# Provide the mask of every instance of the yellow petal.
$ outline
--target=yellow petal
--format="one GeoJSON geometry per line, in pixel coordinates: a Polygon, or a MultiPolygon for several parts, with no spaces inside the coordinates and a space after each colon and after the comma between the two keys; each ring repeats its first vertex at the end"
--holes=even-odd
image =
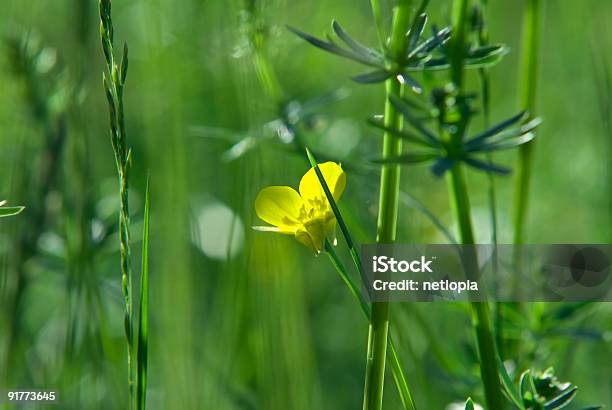
{"type": "Polygon", "coordinates": [[[298,193],[292,188],[285,186],[272,186],[262,189],[259,193],[255,201],[255,206],[256,212],[259,218],[268,223],[279,228],[284,233],[294,232],[300,224],[298,220],[300,210],[304,204],[302,199],[298,193]]]}
{"type": "MultiPolygon", "coordinates": [[[[346,186],[346,175],[342,169],[341,166],[333,162],[326,162],[318,165],[335,201],[339,200],[346,186]]],[[[300,180],[299,191],[302,198],[306,201],[322,197],[325,198],[325,193],[317,176],[313,167],[300,180]]]]}
{"type": "Polygon", "coordinates": [[[315,254],[320,252],[319,251],[313,242],[313,241],[308,231],[302,226],[297,229],[295,233],[295,239],[315,252],[315,254]]]}
{"type": "Polygon", "coordinates": [[[323,250],[326,238],[328,239],[333,243],[335,240],[335,219],[330,211],[328,216],[317,218],[307,222],[296,230],[295,235],[296,240],[312,249],[317,254],[323,250]]]}

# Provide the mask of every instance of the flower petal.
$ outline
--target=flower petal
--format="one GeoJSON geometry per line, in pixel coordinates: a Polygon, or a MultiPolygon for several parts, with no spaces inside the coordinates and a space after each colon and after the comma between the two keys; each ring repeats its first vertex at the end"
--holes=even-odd
{"type": "MultiPolygon", "coordinates": [[[[346,175],[339,164],[332,162],[327,162],[319,164],[319,168],[335,200],[338,201],[344,191],[346,184],[346,175]]],[[[312,199],[316,199],[321,197],[325,198],[325,194],[314,168],[311,168],[301,179],[299,187],[300,194],[305,202],[312,199]]]]}
{"type": "Polygon", "coordinates": [[[294,232],[300,224],[298,218],[302,207],[304,203],[301,197],[293,188],[285,186],[271,186],[263,189],[259,192],[255,201],[255,207],[258,217],[271,225],[279,227],[282,232],[294,232]]]}
{"type": "Polygon", "coordinates": [[[320,251],[313,242],[312,238],[309,232],[303,226],[299,228],[298,228],[295,233],[295,239],[299,242],[311,249],[317,255],[320,251]]]}
{"type": "Polygon", "coordinates": [[[269,232],[285,234],[295,234],[296,227],[294,226],[288,226],[284,225],[279,227],[273,226],[252,226],[252,229],[256,231],[263,232],[269,232]]]}

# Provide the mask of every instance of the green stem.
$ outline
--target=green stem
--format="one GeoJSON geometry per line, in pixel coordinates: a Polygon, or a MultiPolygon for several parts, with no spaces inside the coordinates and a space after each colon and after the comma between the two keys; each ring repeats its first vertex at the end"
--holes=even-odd
{"type": "MultiPolygon", "coordinates": [[[[392,338],[389,335],[390,356],[386,358],[391,366],[392,374],[402,402],[404,410],[416,410],[404,373],[403,368],[392,338]]],[[[325,249],[334,267],[341,277],[360,306],[365,318],[369,321],[371,317],[371,309],[369,304],[363,297],[356,283],[347,272],[343,264],[338,257],[328,240],[325,240],[325,249]]]]}
{"type": "MultiPolygon", "coordinates": [[[[497,353],[491,325],[489,306],[487,302],[471,302],[472,318],[473,325],[476,335],[480,360],[480,368],[486,402],[489,409],[500,410],[504,408],[504,403],[501,385],[497,369],[497,353]]],[[[471,218],[469,197],[462,167],[460,163],[455,163],[448,177],[449,191],[452,207],[458,223],[461,243],[465,245],[471,245],[475,244],[471,218]]],[[[450,44],[451,66],[451,78],[461,97],[463,93],[464,67],[464,57],[466,33],[468,22],[468,10],[469,0],[455,0],[453,4],[453,37],[450,44]]],[[[448,139],[460,141],[467,127],[468,118],[463,114],[454,132],[448,135],[448,139]]],[[[477,260],[477,256],[473,248],[466,259],[473,262],[477,260]]],[[[470,266],[477,267],[477,263],[469,263],[467,272],[472,275],[476,273],[471,271],[470,266]]]]}
{"type": "Polygon", "coordinates": [[[385,43],[384,41],[385,37],[382,26],[382,14],[379,0],[371,0],[371,7],[375,23],[378,38],[381,49],[385,49],[385,43]]]}
{"type": "Polygon", "coordinates": [[[107,69],[103,79],[104,88],[108,102],[112,145],[119,179],[119,199],[120,205],[119,218],[120,260],[122,279],[121,283],[125,304],[124,326],[126,335],[129,399],[129,408],[133,410],[135,403],[134,396],[133,339],[133,303],[131,258],[130,243],[130,222],[128,188],[129,172],[131,161],[131,153],[127,143],[124,111],[123,94],[128,65],[128,52],[127,45],[124,46],[122,58],[119,62],[115,57],[114,42],[113,43],[114,31],[111,12],[111,0],[100,0],[100,33],[107,69]]]}
{"type": "MultiPolygon", "coordinates": [[[[542,0],[528,0],[523,20],[523,43],[522,48],[519,99],[520,109],[528,111],[527,122],[535,117],[538,91],[538,66],[540,42],[542,0]]],[[[514,213],[513,217],[514,229],[513,243],[515,244],[514,259],[515,270],[520,271],[522,258],[521,251],[521,245],[525,243],[525,224],[527,219],[533,160],[534,140],[520,146],[517,160],[514,196],[514,213]]],[[[522,357],[520,342],[508,343],[507,353],[513,357],[519,365],[522,357]]],[[[526,313],[524,304],[519,302],[515,306],[521,313],[526,313]]],[[[517,295],[521,292],[520,284],[515,284],[517,295]]]]}
{"type": "MultiPolygon", "coordinates": [[[[495,177],[490,171],[487,175],[488,183],[488,196],[491,231],[491,243],[494,245],[492,257],[493,267],[497,266],[498,225],[497,220],[497,215],[495,177]]],[[[488,68],[482,68],[479,70],[481,87],[484,123],[485,130],[490,127],[490,80],[488,68]]],[[[503,303],[496,301],[495,308],[494,333],[499,355],[503,358],[503,353],[502,349],[503,343],[503,314],[502,316],[503,303]]],[[[479,46],[484,46],[488,44],[488,34],[485,23],[484,10],[486,3],[481,0],[480,9],[482,14],[481,19],[481,25],[478,35],[478,40],[479,46]]],[[[492,164],[493,158],[493,153],[487,153],[487,161],[492,164]]]]}
{"type": "MultiPolygon", "coordinates": [[[[504,409],[504,404],[501,385],[497,369],[497,355],[494,337],[491,325],[489,306],[486,302],[471,302],[472,318],[472,323],[475,330],[480,359],[480,370],[483,383],[486,403],[489,409],[504,409]]],[[[460,164],[455,164],[449,176],[449,186],[453,209],[459,224],[461,244],[470,245],[475,243],[473,234],[468,193],[464,178],[463,170],[460,164]]],[[[471,260],[477,260],[475,253],[466,259],[471,260]]]]}
{"type": "MultiPolygon", "coordinates": [[[[521,67],[521,85],[519,101],[520,108],[528,111],[529,115],[525,121],[529,121],[535,117],[538,89],[539,54],[540,48],[542,0],[529,0],[527,6],[524,17],[522,58],[521,67]]],[[[516,179],[514,213],[514,244],[523,244],[525,239],[524,227],[527,214],[532,167],[532,160],[534,145],[534,141],[520,145],[516,179]]]]}
{"type": "MultiPolygon", "coordinates": [[[[382,408],[385,365],[389,323],[389,307],[388,302],[374,302],[372,306],[372,314],[369,328],[363,410],[378,410],[382,408]]],[[[391,243],[395,240],[397,221],[399,192],[400,166],[387,164],[382,166],[378,222],[377,227],[377,243],[391,243]]],[[[410,23],[410,0],[400,0],[394,10],[390,44],[390,51],[397,61],[401,61],[401,55],[406,45],[406,36],[410,23]]],[[[386,127],[401,129],[402,123],[402,118],[388,99],[392,95],[399,95],[402,90],[401,84],[394,78],[385,82],[387,99],[385,103],[384,122],[386,127]]],[[[401,140],[386,132],[383,137],[383,159],[399,155],[402,150],[401,140]]]]}

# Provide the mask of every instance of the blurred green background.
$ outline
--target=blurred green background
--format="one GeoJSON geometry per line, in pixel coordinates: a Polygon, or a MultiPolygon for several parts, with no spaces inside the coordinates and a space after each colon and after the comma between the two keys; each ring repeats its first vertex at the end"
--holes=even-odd
{"type": "MultiPolygon", "coordinates": [[[[350,166],[376,156],[382,141],[364,119],[383,111],[383,87],[358,85],[347,79],[362,69],[307,45],[286,29],[287,24],[322,37],[334,17],[364,44],[377,44],[368,1],[287,1],[115,0],[112,8],[117,40],[130,44],[130,64],[125,96],[128,136],[133,152],[132,193],[135,262],[138,256],[146,175],[150,173],[152,206],[149,407],[155,409],[353,409],[361,406],[367,325],[325,256],[317,257],[290,237],[251,231],[259,222],[252,209],[256,193],[266,185],[296,185],[308,167],[303,156],[282,142],[291,134],[279,129],[278,108],[258,81],[248,31],[255,25],[265,33],[263,49],[288,100],[305,102],[333,92],[342,96],[296,126],[315,150],[348,165],[348,184],[341,205],[353,233],[361,243],[374,241],[379,186],[376,172],[350,172],[350,166]],[[227,160],[229,148],[246,136],[253,147],[232,161],[227,160]]],[[[4,42],[0,54],[0,137],[3,172],[0,197],[27,207],[23,214],[0,223],[0,386],[58,390],[62,409],[122,409],[127,401],[125,350],[117,232],[117,186],[102,79],[103,61],[99,38],[96,0],[3,0],[0,27],[4,42]]],[[[612,2],[597,0],[545,0],[539,112],[544,121],[538,133],[528,239],[532,243],[610,243],[612,237],[611,154],[612,2]]],[[[481,395],[469,314],[464,305],[440,304],[394,304],[391,323],[416,401],[422,409],[443,409],[450,403],[481,395]]],[[[528,354],[526,364],[540,370],[553,365],[559,378],[579,385],[577,404],[612,404],[610,304],[588,304],[573,309],[561,304],[533,304],[531,316],[514,318],[513,328],[528,354]]],[[[422,165],[403,169],[398,241],[439,244],[447,240],[411,201],[416,198],[454,230],[445,184],[422,165]]],[[[493,121],[516,114],[523,1],[489,1],[487,19],[491,40],[508,44],[512,52],[491,72],[493,121]]],[[[490,242],[486,174],[469,172],[468,178],[478,242],[490,242]]],[[[512,176],[497,179],[500,243],[511,242],[512,176]]],[[[432,0],[428,10],[437,26],[449,24],[449,1],[432,0]]],[[[400,408],[390,375],[386,391],[386,409],[400,408]]],[[[499,162],[512,166],[515,152],[500,154],[499,162]]],[[[478,90],[477,76],[470,74],[470,89],[478,90]]]]}

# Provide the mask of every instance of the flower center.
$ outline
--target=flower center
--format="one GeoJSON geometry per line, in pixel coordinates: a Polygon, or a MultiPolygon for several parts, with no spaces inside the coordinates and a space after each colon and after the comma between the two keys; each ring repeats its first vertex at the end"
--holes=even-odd
{"type": "Polygon", "coordinates": [[[298,218],[300,222],[305,223],[322,217],[326,218],[331,211],[326,197],[322,196],[318,196],[316,197],[307,199],[300,209],[299,216],[298,218]]]}

